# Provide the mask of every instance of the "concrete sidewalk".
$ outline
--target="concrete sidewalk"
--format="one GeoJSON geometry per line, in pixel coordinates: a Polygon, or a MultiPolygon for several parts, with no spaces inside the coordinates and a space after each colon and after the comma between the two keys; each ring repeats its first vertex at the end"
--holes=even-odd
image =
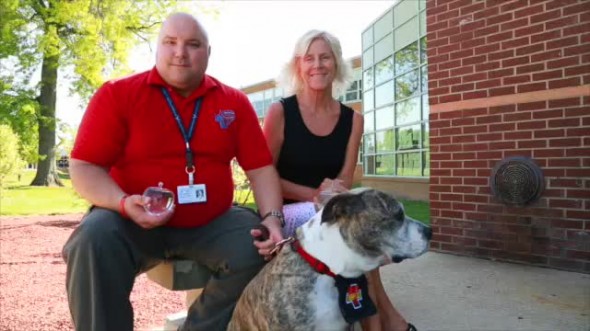
{"type": "MultiPolygon", "coordinates": [[[[386,290],[395,306],[409,322],[413,323],[419,331],[510,331],[514,330],[541,331],[590,331],[590,275],[537,267],[499,262],[432,252],[429,252],[419,258],[389,265],[381,268],[382,280],[386,290]]],[[[165,328],[155,328],[151,330],[175,330],[185,318],[185,312],[169,315],[165,328]]]]}
{"type": "Polygon", "coordinates": [[[454,255],[430,252],[416,259],[386,266],[381,269],[382,280],[387,292],[398,310],[421,331],[447,330],[451,331],[470,330],[517,330],[586,331],[590,330],[590,275],[522,265],[498,262],[454,255]]]}

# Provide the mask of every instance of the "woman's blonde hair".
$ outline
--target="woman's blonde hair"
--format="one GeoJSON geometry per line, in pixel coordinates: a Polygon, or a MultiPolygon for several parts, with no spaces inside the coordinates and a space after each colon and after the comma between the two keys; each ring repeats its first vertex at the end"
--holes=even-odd
{"type": "Polygon", "coordinates": [[[299,92],[303,87],[303,81],[298,72],[298,60],[306,54],[312,42],[318,39],[324,40],[330,47],[336,62],[336,71],[334,80],[332,84],[332,97],[337,98],[344,93],[352,81],[352,69],[351,64],[343,59],[341,45],[338,39],[331,34],[325,31],[315,30],[311,30],[303,35],[297,42],[295,46],[292,58],[284,67],[277,79],[277,84],[285,90],[285,95],[290,95],[299,92]]]}

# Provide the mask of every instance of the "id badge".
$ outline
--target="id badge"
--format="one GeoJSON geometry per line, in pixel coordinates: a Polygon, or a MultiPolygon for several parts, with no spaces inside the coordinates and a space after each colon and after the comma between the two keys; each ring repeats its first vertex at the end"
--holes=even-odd
{"type": "Polygon", "coordinates": [[[177,187],[177,195],[179,204],[199,203],[203,203],[207,201],[206,188],[205,184],[196,184],[192,185],[185,185],[177,187]]]}

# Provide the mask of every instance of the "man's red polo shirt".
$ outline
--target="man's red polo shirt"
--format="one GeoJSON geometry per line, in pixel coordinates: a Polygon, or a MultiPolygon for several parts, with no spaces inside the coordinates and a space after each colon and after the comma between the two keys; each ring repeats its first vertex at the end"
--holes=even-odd
{"type": "Polygon", "coordinates": [[[209,76],[205,76],[199,88],[185,99],[164,82],[154,66],[153,70],[105,83],[91,99],[79,129],[71,157],[93,163],[109,169],[113,179],[127,194],[142,194],[147,187],[161,183],[176,194],[177,185],[188,185],[188,177],[185,171],[185,146],[184,139],[162,92],[162,86],[168,90],[185,126],[187,133],[197,98],[203,97],[201,108],[190,145],[194,155],[195,173],[195,184],[206,184],[207,203],[176,204],[174,215],[167,225],[175,227],[192,227],[206,224],[227,210],[233,202],[233,185],[230,162],[235,156],[245,171],[273,164],[272,157],[267,146],[255,113],[248,99],[242,92],[223,84],[209,76]]]}

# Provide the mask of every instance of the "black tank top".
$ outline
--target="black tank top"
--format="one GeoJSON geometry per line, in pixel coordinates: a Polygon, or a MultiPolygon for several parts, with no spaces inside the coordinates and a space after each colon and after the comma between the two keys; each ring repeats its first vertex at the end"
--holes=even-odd
{"type": "MultiPolygon", "coordinates": [[[[318,136],[309,131],[305,124],[301,115],[296,96],[281,99],[284,111],[284,140],[280,152],[277,164],[277,169],[280,177],[297,184],[317,188],[325,178],[335,179],[343,168],[348,143],[352,129],[352,123],[354,110],[340,103],[340,114],[337,124],[331,133],[326,136],[318,136]]],[[[284,203],[295,202],[286,199],[284,203]]]]}

